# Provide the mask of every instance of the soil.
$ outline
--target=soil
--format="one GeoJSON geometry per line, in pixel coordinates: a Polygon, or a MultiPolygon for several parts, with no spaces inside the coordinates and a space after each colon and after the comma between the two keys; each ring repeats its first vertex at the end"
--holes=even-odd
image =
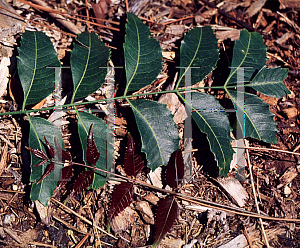
{"type": "MultiPolygon", "coordinates": [[[[121,0],[103,0],[95,7],[90,1],[75,0],[45,1],[48,7],[68,13],[86,16],[89,9],[89,15],[108,20],[97,22],[105,27],[68,19],[69,25],[60,23],[57,16],[50,16],[47,11],[43,11],[19,1],[10,1],[6,3],[2,0],[1,5],[28,19],[17,28],[5,18],[0,10],[1,29],[9,29],[10,35],[0,35],[1,59],[17,55],[16,47],[20,45],[20,37],[24,29],[44,31],[51,38],[59,55],[59,59],[66,65],[70,55],[74,34],[88,29],[97,34],[112,48],[112,59],[117,63],[116,57],[122,55],[126,8],[143,19],[150,28],[152,34],[160,43],[164,53],[164,69],[160,77],[165,79],[167,72],[171,79],[175,67],[174,59],[184,33],[194,26],[211,25],[215,28],[221,50],[221,58],[220,67],[227,68],[226,60],[230,61],[234,40],[238,39],[240,30],[245,29],[262,33],[268,49],[268,67],[282,66],[289,69],[288,77],[283,81],[291,93],[280,99],[258,95],[269,104],[278,128],[277,136],[278,144],[269,144],[248,138],[249,146],[257,149],[247,149],[252,170],[247,166],[245,180],[234,187],[241,190],[236,194],[226,187],[235,175],[234,171],[230,172],[227,179],[220,179],[214,161],[207,157],[208,143],[204,141],[200,148],[194,144],[192,179],[182,185],[180,192],[192,196],[223,205],[234,206],[256,213],[258,205],[260,213],[268,216],[300,219],[300,191],[300,118],[299,114],[300,108],[300,26],[299,19],[300,1],[280,0],[255,1],[223,0],[204,1],[181,0],[132,0],[128,2],[121,0]],[[252,179],[255,186],[255,196],[252,187],[252,179]],[[117,21],[117,25],[106,21],[117,21]]],[[[24,157],[23,145],[28,138],[28,127],[22,115],[5,115],[0,118],[0,247],[150,247],[154,237],[154,224],[158,199],[163,195],[137,186],[134,202],[115,219],[110,235],[105,231],[111,193],[116,182],[112,180],[96,191],[85,190],[64,205],[60,204],[68,192],[65,188],[50,200],[46,208],[37,202],[30,202],[30,169],[25,165],[29,158],[24,157]]],[[[268,220],[237,214],[214,205],[207,206],[178,199],[179,209],[179,218],[158,247],[300,247],[300,222],[291,222],[268,220]]],[[[19,110],[21,92],[15,76],[16,69],[12,67],[17,63],[12,59],[10,69],[11,80],[7,89],[1,89],[0,113],[19,110]]],[[[125,120],[126,106],[116,112],[116,155],[121,162],[125,145],[123,140],[128,130],[135,129],[125,120]]],[[[74,118],[71,114],[63,119],[65,123],[62,130],[65,147],[76,157],[80,144],[76,138],[74,124],[74,118]]],[[[164,80],[158,80],[141,92],[159,91],[164,80]]],[[[54,102],[52,95],[35,108],[54,102]]],[[[211,75],[203,83],[209,86],[217,75],[211,75]]],[[[96,99],[104,98],[101,90],[90,96],[96,99]]],[[[179,113],[178,130],[182,134],[182,117],[179,113]]],[[[208,92],[222,98],[223,92],[207,90],[208,92]]],[[[45,111],[35,114],[42,117],[49,117],[50,112],[45,111]]],[[[33,0],[34,4],[41,5],[42,1],[33,0]]],[[[144,173],[142,177],[149,180],[149,176],[144,173]]],[[[116,103],[122,108],[124,101],[116,103]]],[[[199,140],[204,138],[200,134],[196,134],[199,140]]],[[[65,84],[66,92],[71,87],[65,84]]]]}

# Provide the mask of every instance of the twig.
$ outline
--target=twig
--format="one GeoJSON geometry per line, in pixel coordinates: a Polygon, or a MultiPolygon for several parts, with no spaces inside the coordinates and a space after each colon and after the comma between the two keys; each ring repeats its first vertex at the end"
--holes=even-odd
{"type": "Polygon", "coordinates": [[[244,146],[246,147],[239,147],[233,146],[233,148],[242,148],[247,149],[258,150],[262,150],[273,151],[285,153],[296,155],[300,155],[300,153],[293,152],[289,151],[286,151],[278,149],[268,148],[252,147],[244,146]]]}
{"type": "MultiPolygon", "coordinates": [[[[254,183],[252,171],[252,166],[250,162],[249,150],[246,150],[247,154],[247,160],[249,168],[251,184],[254,197],[256,207],[258,215],[260,212],[257,199],[254,183]]],[[[269,244],[265,231],[262,220],[263,219],[259,218],[259,222],[260,222],[261,229],[267,248],[270,248],[269,244]]],[[[245,140],[245,142],[247,146],[249,145],[247,140],[245,140]]]]}
{"type": "Polygon", "coordinates": [[[86,234],[84,238],[77,244],[75,248],[80,248],[82,246],[89,236],[89,234],[86,234]]]}
{"type": "Polygon", "coordinates": [[[163,23],[160,25],[168,25],[173,23],[176,22],[188,19],[193,18],[194,18],[193,14],[192,16],[185,17],[178,19],[173,20],[168,22],[163,23]]]}
{"type": "Polygon", "coordinates": [[[129,12],[129,9],[128,0],[125,0],[126,12],[129,12]]]}
{"type": "Polygon", "coordinates": [[[60,202],[55,199],[56,198],[51,198],[52,201],[60,206],[70,213],[74,214],[74,215],[82,220],[88,224],[92,226],[94,226],[99,230],[104,233],[115,239],[117,239],[116,237],[111,234],[107,232],[101,228],[97,226],[93,225],[93,223],[89,220],[82,216],[78,214],[74,211],[69,208],[60,202]]]}
{"type": "MultiPolygon", "coordinates": [[[[81,31],[76,25],[69,21],[65,19],[64,18],[64,17],[58,14],[51,12],[49,12],[49,15],[56,19],[59,22],[68,29],[72,32],[76,34],[82,33],[81,32],[81,31]]],[[[32,1],[41,6],[50,8],[49,7],[47,3],[41,0],[32,0],[32,1]]]]}
{"type": "MultiPolygon", "coordinates": [[[[85,0],[86,10],[86,16],[88,22],[89,20],[89,15],[88,2],[89,1],[85,0]]],[[[90,32],[90,23],[87,23],[87,31],[90,32]]]]}
{"type": "Polygon", "coordinates": [[[244,226],[246,225],[243,225],[244,229],[244,235],[246,238],[249,245],[249,248],[253,248],[252,243],[252,241],[249,235],[246,227],[244,226]]]}
{"type": "MultiPolygon", "coordinates": [[[[124,180],[134,183],[138,183],[139,185],[147,187],[155,190],[161,192],[168,194],[172,194],[176,196],[177,198],[199,204],[199,205],[220,210],[225,211],[244,216],[247,216],[256,218],[260,218],[268,220],[282,221],[293,222],[300,222],[300,219],[283,218],[273,217],[266,215],[257,214],[240,208],[229,206],[223,205],[221,204],[208,201],[195,197],[190,196],[172,191],[160,188],[147,183],[137,179],[134,179],[130,178],[104,170],[95,167],[73,162],[73,164],[79,165],[88,168],[109,174],[117,177],[124,180]]],[[[64,206],[61,202],[60,204],[64,206]]]]}
{"type": "Polygon", "coordinates": [[[59,222],[60,222],[68,228],[73,230],[79,233],[81,233],[85,235],[86,234],[88,233],[83,231],[82,231],[75,227],[71,225],[67,222],[63,220],[56,216],[53,216],[53,218],[59,222]]]}
{"type": "Polygon", "coordinates": [[[63,33],[69,36],[76,37],[78,36],[58,29],[52,27],[48,25],[43,24],[29,19],[26,19],[26,18],[11,11],[1,6],[0,7],[0,8],[5,10],[15,15],[19,15],[17,16],[19,17],[30,22],[34,23],[38,25],[40,25],[49,29],[52,30],[59,31],[57,32],[63,33]]]}
{"type": "MultiPolygon", "coordinates": [[[[104,28],[110,29],[116,31],[121,31],[117,28],[106,26],[101,24],[78,18],[83,15],[74,15],[72,16],[70,13],[64,13],[60,11],[56,10],[46,7],[31,3],[24,0],[17,0],[39,10],[42,10],[50,13],[57,14],[68,17],[69,19],[73,19],[79,21],[87,23],[104,28]],[[76,16],[78,16],[77,18],[76,16]]],[[[106,21],[114,24],[119,25],[119,23],[114,21],[106,20],[105,20],[98,18],[89,17],[90,19],[106,21]]]]}

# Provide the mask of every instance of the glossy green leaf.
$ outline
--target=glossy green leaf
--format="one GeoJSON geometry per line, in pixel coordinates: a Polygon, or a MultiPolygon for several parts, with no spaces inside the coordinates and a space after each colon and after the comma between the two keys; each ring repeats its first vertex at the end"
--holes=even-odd
{"type": "Polygon", "coordinates": [[[126,26],[126,33],[124,46],[125,66],[126,76],[127,82],[125,92],[126,95],[128,91],[138,90],[153,82],[162,69],[162,50],[160,47],[159,42],[154,39],[150,37],[151,35],[149,28],[144,24],[141,21],[138,17],[131,13],[127,13],[128,22],[126,26]]]}
{"type": "Polygon", "coordinates": [[[237,74],[238,70],[240,70],[241,78],[244,82],[250,81],[254,73],[259,71],[265,65],[267,60],[266,55],[267,48],[263,40],[262,36],[258,33],[254,32],[250,33],[247,30],[243,30],[240,32],[240,36],[239,40],[235,41],[232,60],[230,73],[226,81],[225,86],[230,85],[237,84],[237,79],[238,81],[237,74]]]}
{"type": "Polygon", "coordinates": [[[244,128],[245,134],[245,138],[250,137],[270,143],[277,144],[276,132],[277,134],[276,124],[273,118],[274,114],[269,111],[269,105],[267,104],[261,99],[258,96],[247,93],[232,91],[227,91],[233,103],[235,108],[242,113],[244,113],[244,123],[238,123],[241,125],[245,125],[244,128]],[[239,94],[239,98],[244,98],[244,106],[240,106],[237,101],[237,97],[239,94]]]}
{"type": "Polygon", "coordinates": [[[170,156],[174,151],[178,149],[178,144],[179,140],[178,133],[176,125],[173,120],[173,116],[170,111],[166,107],[166,105],[154,101],[148,100],[140,100],[129,101],[134,114],[137,125],[141,136],[142,144],[142,151],[146,153],[148,162],[148,166],[154,171],[158,166],[167,164],[170,156]]]}
{"type": "Polygon", "coordinates": [[[210,148],[213,153],[218,166],[220,169],[219,176],[226,176],[229,171],[232,158],[234,152],[230,143],[232,140],[230,136],[231,127],[226,113],[224,108],[220,104],[213,96],[204,93],[198,92],[192,92],[192,117],[197,125],[201,131],[206,134],[209,142],[210,148]]]}
{"type": "MultiPolygon", "coordinates": [[[[53,192],[60,178],[60,174],[62,167],[62,163],[55,163],[55,168],[53,172],[38,184],[36,183],[42,176],[49,162],[37,167],[33,167],[42,160],[38,158],[31,153],[31,172],[30,181],[33,182],[31,189],[30,197],[32,201],[39,200],[43,205],[47,205],[48,200],[52,197],[53,192]]],[[[42,118],[34,117],[28,118],[30,124],[29,143],[29,147],[36,149],[42,150],[46,153],[44,138],[45,137],[52,146],[55,147],[54,138],[57,137],[62,147],[62,142],[61,133],[58,127],[52,123],[42,118]]]]}
{"type": "Polygon", "coordinates": [[[48,36],[42,32],[25,31],[21,38],[21,45],[18,49],[19,56],[18,57],[18,72],[23,90],[24,95],[24,99],[22,109],[23,111],[27,105],[34,104],[38,103],[49,95],[54,91],[55,69],[47,67],[61,67],[57,57],[57,54],[54,49],[53,45],[48,36]]]}
{"type": "Polygon", "coordinates": [[[211,71],[215,69],[219,56],[218,42],[214,33],[214,32],[210,26],[206,26],[202,27],[195,27],[187,33],[181,43],[180,52],[180,74],[178,82],[180,86],[184,86],[184,77],[186,69],[191,69],[192,81],[194,84],[203,80],[211,71]]]}
{"type": "Polygon", "coordinates": [[[105,81],[105,79],[107,72],[107,67],[109,56],[109,50],[96,34],[92,33],[85,32],[78,34],[77,42],[80,44],[74,43],[74,47],[71,53],[71,67],[73,82],[73,90],[72,103],[76,99],[85,97],[99,89],[105,81]]]}
{"type": "MultiPolygon", "coordinates": [[[[113,150],[112,141],[110,136],[107,131],[107,126],[103,120],[89,113],[85,112],[81,112],[77,111],[78,121],[78,131],[83,152],[83,157],[84,161],[88,164],[86,158],[87,139],[88,137],[90,128],[93,123],[94,125],[94,137],[97,149],[100,153],[100,156],[96,164],[96,167],[105,170],[110,170],[111,164],[107,163],[113,155],[113,150]]],[[[96,171],[95,174],[92,185],[92,189],[97,189],[103,186],[107,180],[108,176],[102,172],[96,171]]]]}
{"type": "Polygon", "coordinates": [[[290,94],[290,92],[283,83],[283,81],[288,75],[288,69],[277,67],[271,68],[263,67],[256,75],[251,82],[245,86],[251,87],[257,91],[265,95],[272,97],[280,98],[287,94],[290,94]]]}

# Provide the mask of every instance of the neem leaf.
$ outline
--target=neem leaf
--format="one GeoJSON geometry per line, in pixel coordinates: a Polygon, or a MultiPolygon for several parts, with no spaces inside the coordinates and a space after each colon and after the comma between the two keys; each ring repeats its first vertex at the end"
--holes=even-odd
{"type": "Polygon", "coordinates": [[[72,176],[72,162],[71,164],[62,168],[61,173],[61,177],[58,184],[57,188],[59,189],[69,181],[72,176]]]}
{"type": "Polygon", "coordinates": [[[124,160],[124,169],[127,175],[129,176],[133,176],[135,177],[144,166],[144,162],[139,154],[135,154],[135,143],[131,134],[129,132],[127,135],[127,148],[124,160]]]}
{"type": "Polygon", "coordinates": [[[219,58],[219,54],[218,41],[215,36],[214,32],[210,26],[205,26],[203,27],[195,27],[188,32],[188,33],[184,35],[184,39],[181,43],[180,52],[180,74],[178,82],[180,86],[184,86],[183,78],[186,70],[192,68],[192,78],[194,83],[200,82],[214,69],[219,58]],[[201,68],[194,68],[199,67],[201,68]]]}
{"type": "Polygon", "coordinates": [[[60,67],[60,64],[53,46],[53,44],[48,36],[42,32],[34,31],[36,32],[28,31],[26,30],[21,38],[21,45],[18,49],[19,56],[18,57],[18,72],[22,86],[24,94],[24,99],[22,109],[23,111],[27,105],[38,103],[52,93],[54,89],[55,69],[50,67],[60,67]]]}
{"type": "Polygon", "coordinates": [[[63,150],[59,144],[57,139],[56,136],[54,141],[55,143],[56,151],[58,154],[57,158],[58,157],[60,158],[64,161],[72,161],[72,159],[71,154],[67,151],[63,150]]]}
{"type": "Polygon", "coordinates": [[[70,199],[72,198],[82,191],[88,187],[92,184],[95,171],[93,170],[89,170],[91,171],[85,171],[81,172],[75,183],[71,192],[69,196],[68,195],[68,199],[70,199]]]}
{"type": "Polygon", "coordinates": [[[162,50],[160,46],[158,41],[153,38],[151,38],[151,34],[149,29],[138,17],[131,13],[127,12],[127,16],[128,22],[126,25],[126,33],[124,47],[125,66],[127,83],[124,95],[126,95],[128,91],[138,90],[153,82],[155,80],[162,69],[162,50]]]}
{"type": "Polygon", "coordinates": [[[74,47],[71,53],[71,67],[73,82],[74,89],[73,90],[72,103],[76,99],[85,97],[94,92],[101,87],[105,80],[107,72],[107,65],[109,57],[109,50],[96,34],[87,32],[83,32],[79,34],[77,40],[81,44],[74,43],[74,47]]]}
{"type": "Polygon", "coordinates": [[[276,124],[273,118],[274,114],[269,111],[269,105],[267,104],[261,99],[258,96],[247,93],[232,91],[227,91],[233,103],[235,108],[242,113],[244,113],[244,123],[239,123],[239,125],[244,125],[245,138],[250,137],[270,143],[277,144],[276,132],[277,134],[276,124]],[[237,101],[237,95],[240,99],[244,98],[244,106],[240,106],[237,101]]]}
{"type": "Polygon", "coordinates": [[[46,168],[46,170],[45,170],[43,175],[42,176],[37,182],[37,184],[38,184],[49,175],[54,171],[55,167],[55,163],[53,162],[51,162],[46,168]]]}
{"type": "MultiPolygon", "coordinates": [[[[109,171],[112,165],[108,162],[113,155],[114,149],[113,150],[112,140],[106,123],[101,119],[89,113],[77,111],[78,123],[78,132],[82,148],[83,154],[83,158],[85,162],[89,162],[86,159],[87,144],[88,142],[89,130],[92,124],[94,125],[94,137],[95,143],[97,148],[100,153],[100,157],[96,163],[96,167],[105,170],[109,171]]],[[[104,185],[107,180],[107,174],[102,172],[96,171],[92,185],[92,189],[96,190],[104,185]]]]}
{"type": "Polygon", "coordinates": [[[287,94],[290,94],[290,92],[283,83],[283,81],[288,75],[288,69],[286,68],[277,67],[271,68],[267,68],[265,65],[255,76],[251,82],[245,86],[250,87],[251,87],[257,91],[265,95],[272,97],[280,98],[287,94]]]}
{"type": "Polygon", "coordinates": [[[219,173],[220,176],[226,176],[229,171],[232,158],[234,152],[231,145],[232,140],[230,136],[231,127],[225,110],[220,104],[213,96],[200,92],[192,92],[192,103],[187,103],[192,109],[192,117],[197,125],[201,131],[206,134],[209,142],[210,148],[214,155],[217,162],[218,167],[221,169],[219,173]]]}
{"type": "Polygon", "coordinates": [[[48,156],[46,154],[43,150],[35,149],[28,147],[26,147],[29,151],[33,153],[33,155],[37,157],[38,158],[45,160],[48,160],[48,156]]]}
{"type": "Polygon", "coordinates": [[[167,184],[173,188],[173,189],[177,189],[179,184],[180,184],[181,180],[183,180],[184,176],[184,163],[183,159],[182,152],[181,150],[176,150],[178,151],[173,152],[169,160],[166,170],[166,180],[167,184]]]}
{"type": "Polygon", "coordinates": [[[47,150],[49,154],[50,158],[54,158],[55,156],[55,152],[53,146],[51,146],[51,145],[47,140],[45,136],[44,135],[44,139],[46,144],[47,150]]]}
{"type": "Polygon", "coordinates": [[[94,124],[92,124],[90,128],[89,135],[87,140],[86,157],[87,162],[91,164],[96,165],[97,160],[98,161],[100,154],[96,146],[94,136],[94,124]]]}
{"type": "Polygon", "coordinates": [[[178,148],[179,137],[176,125],[173,120],[173,116],[169,110],[167,109],[165,104],[162,104],[155,101],[147,100],[140,100],[129,101],[134,114],[138,129],[141,136],[142,142],[142,151],[146,153],[149,167],[154,171],[158,167],[167,163],[171,153],[178,148]]]}
{"type": "Polygon", "coordinates": [[[134,191],[133,188],[133,183],[127,182],[121,182],[114,190],[111,197],[111,202],[109,211],[108,216],[108,223],[110,223],[113,219],[115,217],[121,212],[128,206],[130,205],[133,200],[134,191]]]}
{"type": "Polygon", "coordinates": [[[174,223],[178,218],[179,214],[178,207],[178,205],[176,201],[175,196],[169,196],[165,198],[160,200],[158,204],[156,217],[155,224],[156,230],[155,234],[153,247],[156,247],[159,243],[171,229],[174,223]]]}
{"type": "Polygon", "coordinates": [[[266,55],[267,48],[263,40],[262,35],[256,32],[249,33],[247,30],[243,30],[240,32],[240,36],[239,40],[236,40],[234,47],[230,73],[225,83],[225,89],[227,85],[237,84],[237,73],[239,69],[244,73],[242,75],[244,82],[248,82],[252,78],[254,73],[260,70],[265,65],[267,60],[266,55]]]}
{"type": "MultiPolygon", "coordinates": [[[[54,171],[48,175],[48,176],[38,184],[34,182],[38,181],[42,177],[47,167],[50,162],[47,162],[41,166],[35,167],[33,166],[41,161],[31,153],[31,170],[30,181],[33,182],[31,189],[30,195],[31,201],[39,200],[43,205],[47,205],[48,200],[52,197],[53,192],[60,178],[60,174],[62,166],[61,163],[56,163],[54,167],[54,171]]],[[[36,117],[27,117],[30,124],[29,141],[28,139],[29,146],[35,149],[38,149],[45,152],[45,148],[43,143],[44,137],[48,140],[51,146],[54,146],[54,141],[55,137],[59,138],[62,144],[61,133],[59,128],[52,123],[42,118],[36,117]]]]}

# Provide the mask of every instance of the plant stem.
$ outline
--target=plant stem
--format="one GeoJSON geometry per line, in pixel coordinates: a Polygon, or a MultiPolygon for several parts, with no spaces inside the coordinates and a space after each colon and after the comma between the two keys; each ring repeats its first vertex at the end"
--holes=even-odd
{"type": "MultiPolygon", "coordinates": [[[[45,111],[50,110],[61,109],[59,110],[65,109],[70,107],[81,106],[79,105],[95,104],[101,102],[122,99],[128,99],[133,97],[137,97],[151,95],[157,94],[176,93],[185,91],[189,90],[208,89],[220,89],[227,90],[222,86],[213,86],[211,87],[198,87],[187,89],[184,88],[180,89],[156,92],[150,92],[125,96],[125,95],[117,97],[109,98],[105,99],[101,99],[93,101],[77,103],[73,103],[60,106],[59,108],[56,106],[49,107],[40,109],[34,109],[18,111],[0,113],[0,116],[7,115],[28,114],[26,113],[45,111]]],[[[236,88],[236,86],[228,86],[225,88],[236,88]]],[[[65,110],[68,111],[70,110],[65,110]]]]}

